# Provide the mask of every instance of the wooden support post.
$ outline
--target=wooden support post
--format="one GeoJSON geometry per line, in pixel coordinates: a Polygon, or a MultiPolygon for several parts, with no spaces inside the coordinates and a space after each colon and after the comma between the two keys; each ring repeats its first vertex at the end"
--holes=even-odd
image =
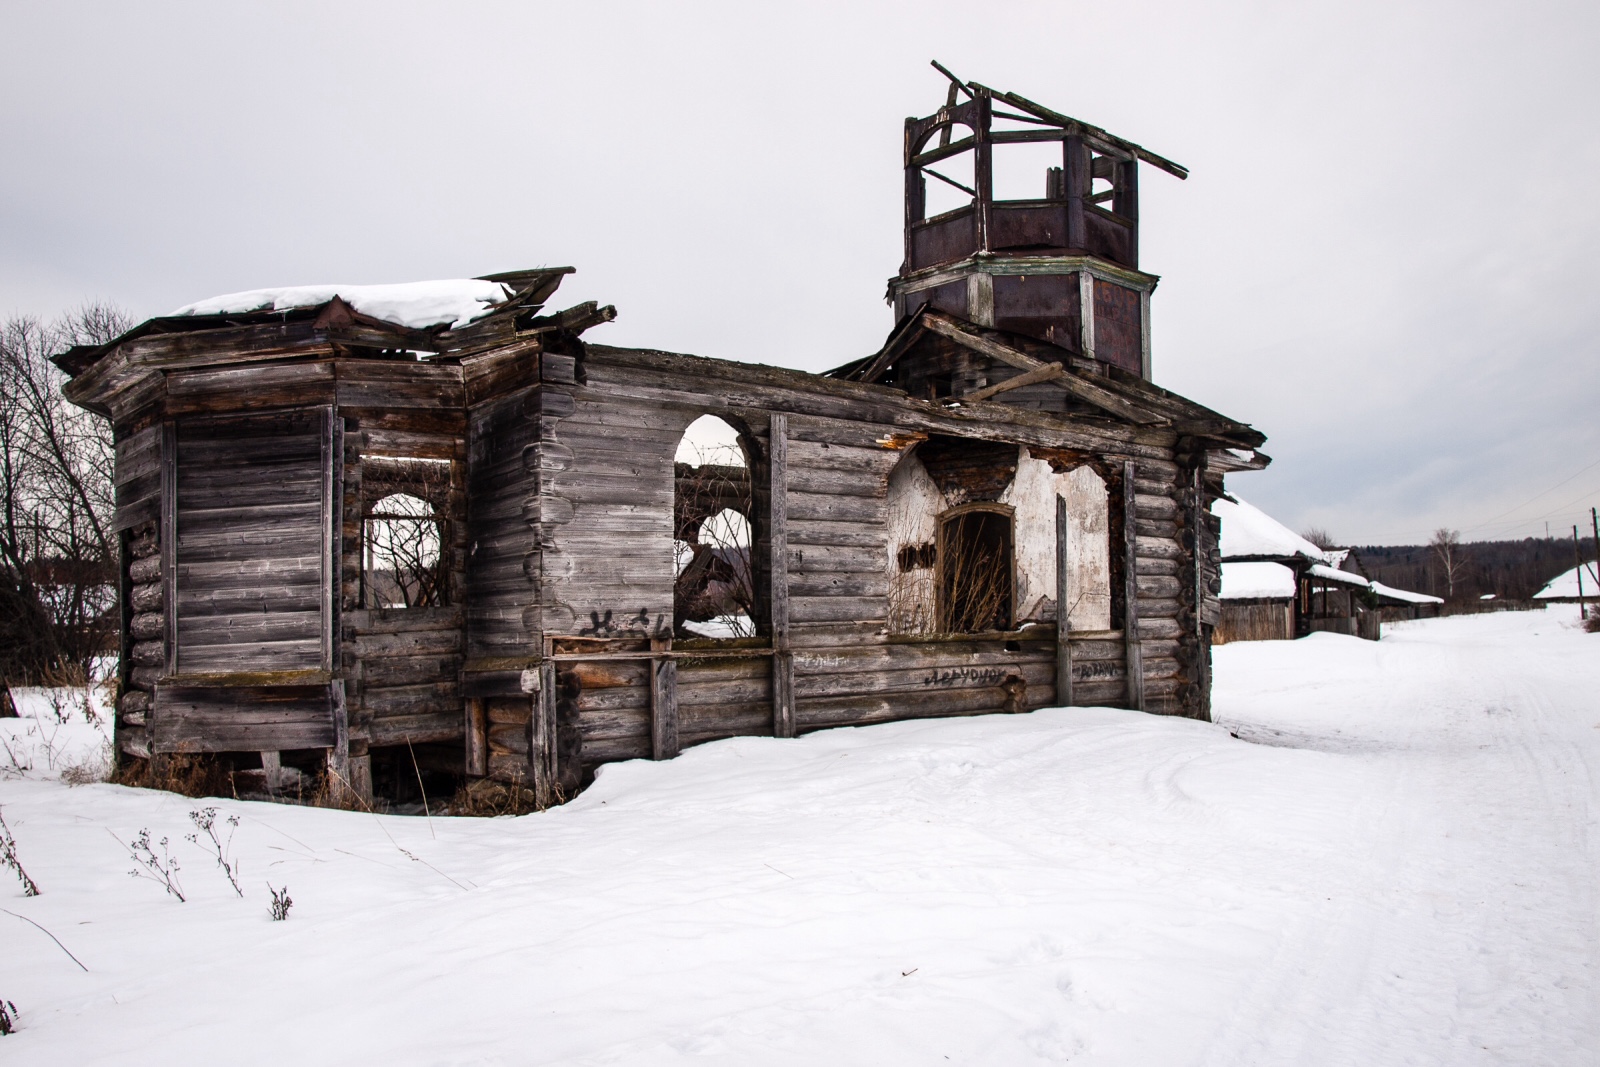
{"type": "Polygon", "coordinates": [[[328,752],[328,769],[334,782],[337,793],[342,794],[350,790],[349,753],[350,749],[345,681],[340,677],[329,682],[329,700],[335,741],[328,752]]]}
{"type": "Polygon", "coordinates": [[[487,720],[484,700],[480,698],[468,698],[465,702],[465,733],[466,737],[465,754],[465,775],[482,778],[487,772],[487,720]]]}
{"type": "Polygon", "coordinates": [[[1142,377],[1148,381],[1153,381],[1151,338],[1151,317],[1150,306],[1151,294],[1148,290],[1140,293],[1140,361],[1142,377]]]}
{"type": "Polygon", "coordinates": [[[1080,308],[1080,345],[1085,358],[1095,358],[1095,322],[1094,318],[1095,298],[1095,279],[1086,269],[1078,272],[1080,308]]]}
{"type": "Polygon", "coordinates": [[[1145,704],[1142,671],[1142,649],[1138,628],[1137,566],[1138,562],[1136,506],[1135,465],[1130,458],[1123,463],[1123,520],[1125,540],[1125,606],[1124,615],[1125,665],[1128,707],[1143,711],[1145,704]]]}
{"type": "Polygon", "coordinates": [[[1073,706],[1072,659],[1070,641],[1070,611],[1072,599],[1070,536],[1068,506],[1065,497],[1058,495],[1056,502],[1056,551],[1057,647],[1055,671],[1056,687],[1056,705],[1061,706],[1073,706]]]}
{"type": "Polygon", "coordinates": [[[1092,189],[1091,166],[1091,151],[1080,136],[1069,136],[1064,139],[1063,172],[1062,181],[1067,207],[1066,242],[1069,249],[1084,251],[1087,247],[1087,232],[1084,204],[1092,189]]]}
{"type": "Polygon", "coordinates": [[[787,520],[787,415],[775,412],[771,417],[769,448],[770,458],[770,592],[771,630],[773,649],[772,699],[773,705],[773,732],[776,737],[795,737],[796,721],[793,691],[793,659],[790,650],[787,520]]]}
{"type": "MultiPolygon", "coordinates": [[[[658,760],[674,758],[680,750],[676,685],[677,663],[670,656],[656,656],[651,659],[651,683],[650,696],[652,735],[652,758],[658,760]]],[[[671,651],[671,638],[651,639],[651,651],[671,651]]]]}
{"type": "Polygon", "coordinates": [[[991,125],[992,100],[987,93],[980,92],[971,102],[976,113],[973,129],[974,185],[978,245],[981,252],[991,252],[993,184],[991,125]]]}
{"type": "Polygon", "coordinates": [[[340,658],[338,620],[340,604],[343,521],[342,493],[343,453],[343,423],[332,407],[322,408],[321,447],[322,503],[322,558],[321,623],[323,651],[323,669],[332,672],[337,671],[340,658]]]}
{"type": "Polygon", "coordinates": [[[1194,629],[1196,663],[1195,670],[1195,683],[1199,690],[1197,707],[1193,710],[1199,718],[1210,721],[1210,654],[1206,631],[1205,606],[1209,591],[1205,578],[1208,549],[1205,537],[1207,513],[1204,492],[1204,459],[1202,455],[1193,470],[1191,477],[1190,523],[1193,541],[1192,556],[1193,565],[1194,629]]]}
{"type": "Polygon", "coordinates": [[[546,636],[543,640],[543,657],[537,667],[538,687],[531,696],[528,744],[530,777],[537,805],[543,809],[557,802],[556,745],[556,701],[557,697],[556,666],[553,656],[553,641],[546,636]]]}
{"type": "MultiPolygon", "coordinates": [[[[170,675],[178,671],[178,648],[176,622],[176,517],[177,509],[176,426],[170,421],[163,424],[161,439],[161,488],[159,541],[158,548],[161,560],[165,656],[165,674],[170,675]]],[[[153,720],[147,729],[153,734],[153,720]]]]}

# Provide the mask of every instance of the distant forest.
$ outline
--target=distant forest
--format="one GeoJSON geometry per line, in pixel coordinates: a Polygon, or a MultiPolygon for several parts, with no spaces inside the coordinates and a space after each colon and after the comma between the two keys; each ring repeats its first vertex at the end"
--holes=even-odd
{"type": "MultiPolygon", "coordinates": [[[[1569,538],[1530,538],[1514,541],[1463,542],[1456,550],[1465,562],[1456,579],[1456,600],[1474,600],[1490,592],[1503,599],[1527,599],[1558,575],[1575,566],[1573,541],[1569,538]]],[[[1447,587],[1444,571],[1431,546],[1359,546],[1353,550],[1366,577],[1392,586],[1446,597],[1447,587]]],[[[1586,534],[1582,539],[1582,558],[1586,561],[1595,560],[1594,540],[1586,534]]]]}

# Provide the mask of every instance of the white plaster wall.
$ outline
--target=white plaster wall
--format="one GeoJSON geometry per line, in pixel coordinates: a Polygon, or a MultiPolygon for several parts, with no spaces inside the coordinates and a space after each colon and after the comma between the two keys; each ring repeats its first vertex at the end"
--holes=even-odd
{"type": "Polygon", "coordinates": [[[913,453],[904,457],[889,475],[887,507],[888,553],[886,564],[889,581],[889,630],[894,633],[930,633],[934,630],[937,610],[935,572],[931,567],[902,572],[899,566],[899,555],[902,547],[937,543],[937,518],[949,505],[917,456],[913,453]]]}
{"type": "Polygon", "coordinates": [[[1047,462],[1033,458],[1023,446],[1015,478],[999,500],[1015,509],[1016,623],[1056,620],[1056,499],[1059,494],[1067,500],[1069,555],[1072,562],[1070,625],[1072,630],[1101,630],[1110,628],[1110,572],[1108,491],[1093,468],[1082,466],[1058,475],[1047,462]]]}

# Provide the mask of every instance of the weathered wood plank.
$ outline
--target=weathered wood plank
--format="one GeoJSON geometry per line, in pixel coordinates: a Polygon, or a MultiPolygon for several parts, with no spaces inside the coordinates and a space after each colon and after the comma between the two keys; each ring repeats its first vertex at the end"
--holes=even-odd
{"type": "Polygon", "coordinates": [[[1139,538],[1133,518],[1136,510],[1135,476],[1137,467],[1131,458],[1123,463],[1124,563],[1124,629],[1126,640],[1125,662],[1129,666],[1126,674],[1128,707],[1138,710],[1144,709],[1145,693],[1141,668],[1140,613],[1137,567],[1139,538]]]}

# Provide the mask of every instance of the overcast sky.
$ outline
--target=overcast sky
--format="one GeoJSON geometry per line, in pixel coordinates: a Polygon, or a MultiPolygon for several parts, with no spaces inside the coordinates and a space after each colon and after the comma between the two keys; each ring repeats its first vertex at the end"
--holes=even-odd
{"type": "Polygon", "coordinates": [[[927,61],[1108,128],[1192,168],[1186,183],[1146,167],[1142,182],[1142,267],[1163,277],[1152,304],[1155,380],[1265,431],[1271,469],[1230,477],[1230,487],[1294,527],[1321,526],[1346,543],[1413,543],[1448,525],[1470,540],[1566,531],[1600,500],[1600,180],[1600,5],[1590,3],[939,3],[757,4],[57,3],[0,6],[0,313],[50,316],[90,298],[114,301],[142,319],[213,294],[279,284],[405,281],[564,263],[578,268],[556,300],[615,303],[620,318],[589,338],[819,371],[876,350],[892,323],[882,290],[900,261],[902,121],[941,105],[946,84],[927,61]]]}

